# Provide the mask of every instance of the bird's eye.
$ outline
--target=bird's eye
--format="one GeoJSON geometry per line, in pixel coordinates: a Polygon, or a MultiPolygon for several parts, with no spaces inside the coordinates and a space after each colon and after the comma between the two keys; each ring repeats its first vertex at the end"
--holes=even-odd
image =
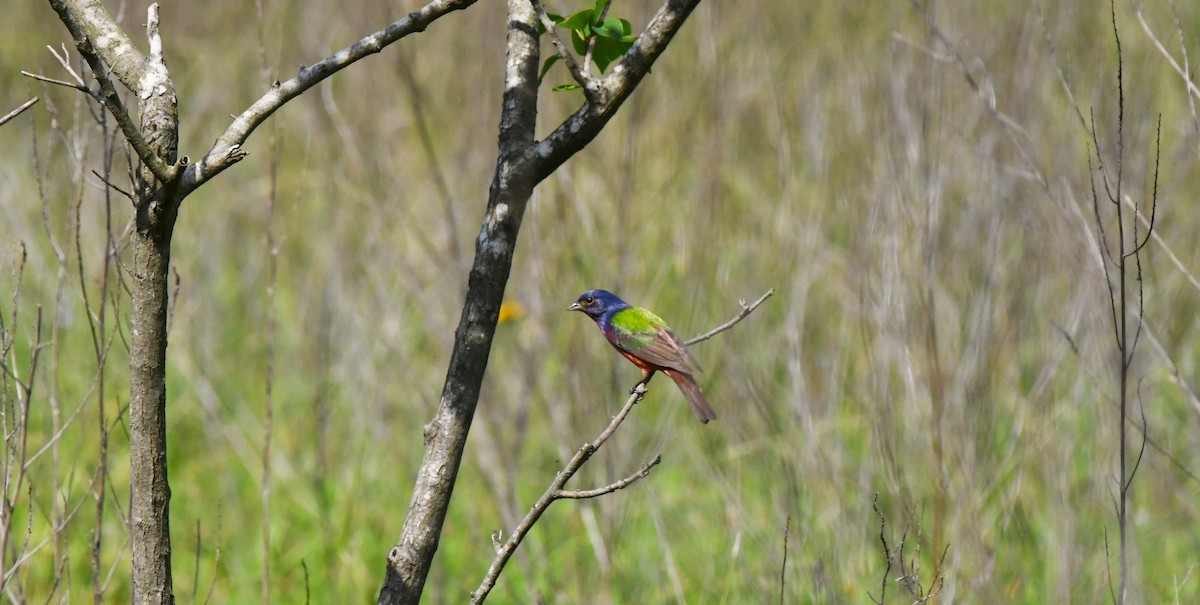
{"type": "Polygon", "coordinates": [[[584,303],[587,307],[595,303],[595,298],[592,296],[587,296],[585,300],[584,299],[584,303]]]}

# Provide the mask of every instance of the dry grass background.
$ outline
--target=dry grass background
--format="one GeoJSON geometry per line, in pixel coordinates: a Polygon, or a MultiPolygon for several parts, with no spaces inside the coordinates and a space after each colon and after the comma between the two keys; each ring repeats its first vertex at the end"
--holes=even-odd
{"type": "MultiPolygon", "coordinates": [[[[663,379],[579,479],[581,488],[623,477],[660,451],[665,462],[639,485],[599,501],[555,504],[518,553],[492,598],[511,603],[744,603],[776,600],[782,568],[788,602],[865,602],[879,591],[884,562],[872,497],[877,491],[893,545],[909,522],[908,546],[927,585],[945,546],[943,602],[1102,602],[1115,566],[1116,387],[1108,307],[1092,235],[1087,137],[1071,100],[1096,114],[1106,155],[1115,153],[1116,63],[1107,5],[1066,0],[1046,3],[941,2],[923,12],[907,2],[704,3],[646,82],[599,139],[536,190],[506,294],[524,313],[498,329],[478,416],[427,596],[428,603],[461,603],[491,561],[490,532],[512,527],[574,449],[601,429],[637,376],[567,304],[588,287],[606,287],[661,314],[683,335],[706,331],[771,286],[778,294],[738,328],[694,350],[720,421],[701,427],[663,379]],[[930,33],[934,20],[952,47],[930,33]]],[[[404,515],[421,449],[421,426],[438,399],[491,171],[503,64],[504,6],[486,1],[335,77],[278,113],[278,188],[274,214],[268,213],[269,169],[265,130],[252,137],[249,159],[192,196],[181,211],[173,249],[179,284],[171,324],[169,404],[175,585],[181,601],[250,602],[261,594],[261,476],[267,348],[267,226],[278,236],[271,514],[271,589],[275,602],[362,602],[373,598],[404,515]]],[[[100,288],[106,206],[93,169],[103,144],[79,95],[19,77],[19,69],[63,77],[45,47],[68,41],[48,5],[17,3],[0,37],[0,109],[43,96],[35,110],[0,128],[1,310],[9,322],[21,243],[28,249],[10,369],[27,370],[36,304],[44,308],[46,347],[31,409],[29,443],[36,450],[65,425],[57,446],[33,463],[16,506],[15,549],[29,535],[6,600],[83,602],[93,592],[88,545],[96,525],[89,488],[98,464],[96,367],[82,287],[95,309],[100,288]]],[[[1145,256],[1148,333],[1135,368],[1151,440],[1133,491],[1131,526],[1134,600],[1192,602],[1200,600],[1200,404],[1172,378],[1196,385],[1199,290],[1156,243],[1145,256]]],[[[1158,234],[1187,271],[1200,271],[1196,191],[1200,130],[1185,85],[1143,31],[1130,4],[1116,7],[1126,57],[1126,190],[1137,200],[1148,190],[1156,115],[1163,120],[1158,234]]],[[[171,3],[163,7],[163,35],[179,91],[183,154],[196,154],[262,89],[253,4],[171,3]]],[[[266,4],[266,56],[280,78],[416,6],[399,0],[345,8],[335,3],[266,4]]],[[[112,435],[102,554],[107,601],[127,600],[126,435],[119,425],[112,435]]],[[[1200,58],[1200,14],[1154,0],[1144,6],[1146,21],[1176,60],[1200,58]]],[[[125,351],[118,336],[105,372],[107,419],[127,400],[125,351]]],[[[543,125],[567,115],[578,98],[546,92],[543,125]]],[[[146,9],[141,0],[122,5],[125,26],[138,32],[146,9]]],[[[128,307],[118,289],[107,329],[122,330],[128,307]]],[[[653,2],[613,8],[644,25],[653,2]]],[[[126,229],[129,205],[114,197],[113,231],[126,229]]],[[[906,602],[901,586],[889,583],[889,601],[906,602]]]]}

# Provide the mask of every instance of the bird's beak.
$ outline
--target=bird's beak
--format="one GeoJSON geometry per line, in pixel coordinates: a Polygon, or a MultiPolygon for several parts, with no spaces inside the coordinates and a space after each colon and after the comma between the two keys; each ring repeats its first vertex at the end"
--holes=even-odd
{"type": "Polygon", "coordinates": [[[567,308],[568,311],[578,311],[582,310],[582,308],[578,302],[575,302],[570,305],[567,308]]]}

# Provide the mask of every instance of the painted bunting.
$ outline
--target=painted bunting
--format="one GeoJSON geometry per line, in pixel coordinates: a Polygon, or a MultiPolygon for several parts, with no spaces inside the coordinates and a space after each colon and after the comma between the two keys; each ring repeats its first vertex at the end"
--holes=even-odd
{"type": "Polygon", "coordinates": [[[639,384],[647,383],[656,371],[661,371],[672,379],[684,395],[696,417],[703,423],[718,418],[693,376],[697,372],[702,371],[684,345],[662,319],[647,309],[632,306],[611,292],[597,289],[584,292],[567,310],[583,312],[591,317],[613,347],[642,371],[643,377],[639,384]]]}

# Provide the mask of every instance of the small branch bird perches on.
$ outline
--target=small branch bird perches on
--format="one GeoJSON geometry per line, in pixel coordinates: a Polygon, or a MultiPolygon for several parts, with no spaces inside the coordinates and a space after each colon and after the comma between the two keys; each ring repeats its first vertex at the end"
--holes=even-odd
{"type": "MultiPolygon", "coordinates": [[[[604,444],[646,393],[647,377],[635,385],[624,405],[606,428],[593,440],[584,444],[561,471],[504,543],[500,544],[500,531],[493,534],[496,555],[480,586],[471,595],[471,604],[482,603],[495,585],[501,572],[521,542],[552,502],[561,499],[578,499],[598,497],[624,488],[649,475],[652,468],[661,462],[661,453],[644,464],[635,474],[605,486],[589,490],[564,490],[564,486],[599,448],[604,444]]],[[[744,299],[739,301],[741,312],[729,321],[703,334],[677,344],[683,347],[703,341],[731,328],[744,319],[774,293],[773,287],[752,303],[747,304],[744,299]]]]}

